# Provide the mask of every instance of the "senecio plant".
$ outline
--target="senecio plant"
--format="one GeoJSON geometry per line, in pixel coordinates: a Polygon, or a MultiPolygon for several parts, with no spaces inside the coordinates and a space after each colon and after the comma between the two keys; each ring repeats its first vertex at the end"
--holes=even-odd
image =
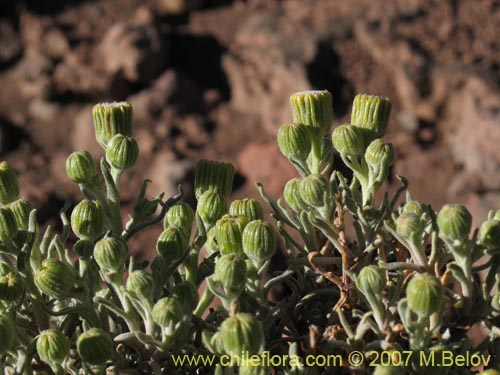
{"type": "Polygon", "coordinates": [[[447,204],[437,212],[406,194],[407,180],[397,176],[400,186],[393,195],[381,191],[395,157],[393,146],[384,140],[392,103],[385,97],[358,95],[354,100],[350,123],[332,128],[332,97],[328,91],[306,91],[291,95],[293,122],[282,126],[277,134],[279,148],[297,170],[299,176],[287,182],[282,197],[270,197],[260,183],[256,185],[266,205],[264,209],[254,198],[230,201],[234,172],[232,164],[203,160],[196,165],[194,193],[197,201],[196,210],[183,200],[182,188],[176,196],[147,198],[147,179],[125,224],[120,210],[120,180],[123,173],[135,164],[140,150],[132,134],[132,109],[129,103],[103,103],[92,108],[96,138],[105,151],[98,168],[88,151],[76,151],[67,158],[67,177],[79,186],[84,198],[73,209],[68,202],[61,210],[62,231],[40,228],[36,211],[27,200],[20,198],[17,178],[9,163],[0,162],[0,365],[4,374],[210,374],[225,375],[380,374],[472,374],[484,368],[486,374],[500,374],[500,294],[498,290],[500,259],[500,211],[491,213],[478,230],[472,231],[472,216],[463,205],[447,204]],[[141,231],[153,225],[164,225],[148,260],[132,257],[128,242],[141,231]],[[286,256],[286,262],[268,271],[272,256],[279,250],[286,256]],[[473,341],[469,331],[474,325],[478,332],[473,341]],[[263,219],[266,212],[271,213],[271,222],[263,219]]]}

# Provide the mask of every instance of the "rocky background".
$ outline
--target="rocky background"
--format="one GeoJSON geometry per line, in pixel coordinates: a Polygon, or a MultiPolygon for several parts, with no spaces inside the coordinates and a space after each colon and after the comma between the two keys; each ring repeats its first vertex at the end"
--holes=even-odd
{"type": "MultiPolygon", "coordinates": [[[[192,197],[193,167],[201,157],[234,162],[238,168],[234,197],[256,196],[255,181],[263,182],[271,196],[278,197],[286,180],[296,175],[274,144],[278,126],[291,120],[288,98],[292,92],[313,88],[330,90],[334,97],[335,124],[348,122],[352,98],[359,92],[389,96],[394,104],[388,139],[395,144],[397,158],[392,173],[409,177],[411,195],[438,208],[446,202],[466,203],[480,223],[490,209],[500,209],[500,41],[498,37],[500,21],[500,1],[492,0],[348,0],[237,0],[127,0],[63,1],[26,0],[0,3],[0,158],[11,162],[19,174],[22,194],[38,208],[40,221],[58,226],[57,214],[68,194],[75,202],[82,196],[65,175],[65,159],[73,150],[88,149],[98,160],[102,153],[93,136],[91,106],[98,101],[127,100],[134,104],[135,132],[142,152],[138,164],[123,178],[122,197],[129,210],[144,178],[152,179],[150,197],[164,191],[174,195],[178,183],[183,184],[189,201],[195,203],[192,197]]],[[[144,250],[139,241],[134,251],[144,250]]]]}

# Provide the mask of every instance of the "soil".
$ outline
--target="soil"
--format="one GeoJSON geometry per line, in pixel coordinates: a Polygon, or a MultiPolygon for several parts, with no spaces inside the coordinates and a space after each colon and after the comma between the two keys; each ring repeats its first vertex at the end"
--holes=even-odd
{"type": "MultiPolygon", "coordinates": [[[[234,162],[238,170],[233,197],[258,196],[254,182],[263,181],[270,196],[279,197],[286,180],[295,174],[274,144],[278,126],[291,120],[288,98],[292,92],[308,89],[328,89],[333,93],[335,124],[348,123],[352,98],[359,92],[388,96],[393,102],[393,113],[387,138],[395,145],[397,156],[389,189],[396,188],[396,173],[409,177],[412,196],[430,204],[437,210],[446,202],[465,203],[476,217],[476,226],[484,220],[489,210],[500,208],[500,65],[498,26],[500,22],[500,1],[488,0],[401,0],[397,1],[369,0],[247,0],[144,0],[49,1],[27,0],[0,4],[0,158],[11,162],[20,177],[22,195],[36,206],[41,223],[59,226],[58,213],[67,195],[76,203],[82,195],[65,175],[65,159],[73,150],[88,149],[97,160],[104,154],[93,137],[91,106],[100,101],[129,100],[134,106],[134,132],[141,149],[140,161],[124,178],[121,189],[126,215],[145,178],[150,179],[149,196],[175,194],[177,184],[183,184],[188,202],[194,203],[192,189],[194,165],[202,157],[234,162]]],[[[134,252],[140,253],[149,246],[150,231],[134,244],[134,252]]]]}

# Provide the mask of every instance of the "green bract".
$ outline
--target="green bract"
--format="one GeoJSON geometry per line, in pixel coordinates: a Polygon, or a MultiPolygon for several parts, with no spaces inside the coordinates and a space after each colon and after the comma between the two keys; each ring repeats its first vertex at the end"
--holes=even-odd
{"type": "Polygon", "coordinates": [[[23,294],[25,287],[20,275],[13,272],[9,272],[4,275],[0,275],[0,300],[5,301],[14,301],[18,300],[23,294]]]}
{"type": "Polygon", "coordinates": [[[197,212],[205,223],[209,225],[214,225],[216,221],[226,213],[227,209],[227,204],[225,198],[220,194],[216,192],[212,191],[205,191],[198,199],[197,212]]]}
{"type": "Polygon", "coordinates": [[[186,230],[189,234],[191,231],[191,227],[193,223],[194,219],[194,212],[190,205],[184,202],[176,204],[170,207],[165,216],[163,224],[165,229],[169,226],[180,228],[186,230]]]}
{"type": "Polygon", "coordinates": [[[358,276],[358,281],[357,285],[359,290],[365,294],[380,295],[382,292],[386,284],[386,278],[384,270],[376,266],[371,265],[363,268],[360,272],[358,276]]]}
{"type": "Polygon", "coordinates": [[[7,205],[7,208],[9,208],[13,214],[17,223],[17,227],[21,230],[27,230],[29,225],[29,218],[30,214],[33,209],[33,205],[24,199],[19,199],[7,205]]]}
{"type": "Polygon", "coordinates": [[[196,287],[192,283],[186,282],[181,282],[174,287],[172,294],[172,298],[176,300],[187,310],[191,312],[195,309],[198,303],[199,298],[198,297],[198,292],[196,287]]]}
{"type": "Polygon", "coordinates": [[[135,270],[128,276],[126,284],[126,289],[138,297],[143,298],[147,300],[152,300],[153,295],[154,281],[151,275],[143,270],[135,270]]]}
{"type": "Polygon", "coordinates": [[[298,212],[302,210],[307,208],[307,204],[304,201],[301,196],[300,189],[301,180],[297,178],[293,178],[286,183],[283,194],[284,198],[286,202],[294,211],[298,212]]]}
{"type": "Polygon", "coordinates": [[[236,295],[240,294],[246,283],[246,265],[244,259],[237,255],[233,254],[227,254],[229,255],[224,255],[217,259],[215,267],[214,275],[221,283],[225,289],[236,295]]]}
{"type": "Polygon", "coordinates": [[[364,137],[362,129],[356,126],[346,124],[348,125],[342,125],[338,127],[333,131],[332,136],[332,142],[334,147],[340,154],[354,157],[359,155],[363,151],[364,147],[364,137]]]}
{"type": "Polygon", "coordinates": [[[195,194],[197,199],[199,200],[203,193],[208,192],[206,191],[216,192],[225,197],[229,196],[231,194],[234,175],[234,168],[232,164],[208,160],[200,160],[196,166],[195,175],[195,194]]]}
{"type": "Polygon", "coordinates": [[[259,220],[255,220],[249,223],[248,223],[243,232],[242,242],[243,246],[243,251],[248,258],[253,261],[255,265],[261,265],[266,261],[270,259],[274,253],[276,247],[277,239],[274,229],[270,223],[259,220]]]}
{"type": "Polygon", "coordinates": [[[185,313],[183,306],[181,305],[179,301],[173,298],[166,297],[159,300],[154,306],[152,311],[152,315],[154,322],[163,328],[168,328],[173,327],[177,323],[181,321],[185,313]]]}
{"type": "Polygon", "coordinates": [[[259,202],[254,199],[248,198],[240,200],[236,200],[231,203],[229,210],[229,214],[232,216],[243,216],[249,221],[263,219],[263,212],[262,207],[259,202]]]}
{"type": "Polygon", "coordinates": [[[306,204],[317,208],[322,207],[325,203],[325,193],[328,193],[328,183],[325,178],[321,175],[317,174],[313,174],[304,178],[300,181],[299,190],[300,197],[306,204]]]}
{"type": "Polygon", "coordinates": [[[188,245],[188,240],[185,231],[180,228],[174,227],[168,227],[161,233],[158,239],[156,247],[157,252],[166,260],[170,263],[176,262],[178,260],[184,255],[187,249],[188,245]]]}
{"type": "Polygon", "coordinates": [[[18,232],[18,228],[17,224],[16,219],[12,211],[8,208],[0,208],[0,241],[7,242],[11,240],[15,237],[18,232]]]}

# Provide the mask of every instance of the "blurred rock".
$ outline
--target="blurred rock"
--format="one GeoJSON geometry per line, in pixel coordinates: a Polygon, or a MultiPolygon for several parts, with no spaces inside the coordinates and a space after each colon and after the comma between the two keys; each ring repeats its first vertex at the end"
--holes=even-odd
{"type": "Polygon", "coordinates": [[[70,49],[68,39],[60,29],[54,28],[50,28],[47,32],[43,37],[43,48],[46,54],[50,57],[56,59],[62,59],[69,50],[70,49]]]}
{"type": "Polygon", "coordinates": [[[203,3],[203,0],[155,0],[154,7],[157,13],[161,16],[174,15],[178,15],[192,11],[197,9],[201,7],[203,3]]]}
{"type": "Polygon", "coordinates": [[[0,22],[0,66],[7,64],[11,62],[22,53],[22,46],[21,41],[18,34],[14,28],[11,22],[2,19],[0,22]]]}
{"type": "Polygon", "coordinates": [[[111,26],[104,36],[97,49],[98,57],[103,70],[108,74],[112,75],[120,72],[128,80],[134,82],[147,82],[159,75],[167,63],[168,49],[165,40],[160,36],[159,32],[154,23],[152,14],[144,8],[140,8],[132,19],[122,22],[118,22],[111,26]]]}

